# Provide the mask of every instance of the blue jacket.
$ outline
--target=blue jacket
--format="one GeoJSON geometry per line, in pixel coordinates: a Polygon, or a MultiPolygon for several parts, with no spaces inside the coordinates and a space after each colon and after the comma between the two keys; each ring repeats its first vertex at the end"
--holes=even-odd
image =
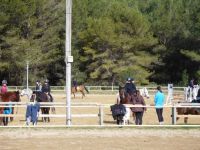
{"type": "Polygon", "coordinates": [[[31,122],[34,122],[32,123],[37,122],[38,116],[37,118],[37,113],[38,113],[40,109],[40,105],[37,103],[33,105],[33,104],[28,105],[26,111],[26,118],[30,116],[31,118],[31,122]]]}
{"type": "MultiPolygon", "coordinates": [[[[3,113],[6,114],[12,114],[12,107],[4,107],[4,109],[3,113]]],[[[8,106],[12,106],[10,103],[8,106]]]]}
{"type": "Polygon", "coordinates": [[[156,109],[157,108],[162,108],[164,104],[164,100],[165,98],[163,93],[159,91],[155,94],[154,101],[156,109]]]}

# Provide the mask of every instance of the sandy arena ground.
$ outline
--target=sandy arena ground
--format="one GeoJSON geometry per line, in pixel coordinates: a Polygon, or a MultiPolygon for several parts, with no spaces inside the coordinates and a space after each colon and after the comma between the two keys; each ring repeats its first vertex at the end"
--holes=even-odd
{"type": "Polygon", "coordinates": [[[0,149],[3,150],[47,150],[51,149],[62,150],[162,150],[200,150],[200,129],[163,129],[159,128],[155,129],[129,128],[103,128],[105,129],[95,128],[91,129],[91,128],[84,129],[76,128],[69,129],[65,128],[52,129],[42,128],[32,128],[4,129],[0,128],[0,149]]]}
{"type": "MultiPolygon", "coordinates": [[[[200,128],[173,128],[157,127],[153,128],[141,127],[137,127],[124,127],[122,128],[118,127],[110,128],[106,127],[100,128],[101,127],[73,128],[0,128],[0,150],[22,150],[26,149],[33,150],[47,150],[51,149],[62,150],[131,150],[200,150],[200,128]]],[[[87,95],[83,100],[79,94],[76,99],[72,99],[72,103],[88,103],[111,104],[115,103],[115,95],[87,95]]],[[[143,124],[148,125],[157,125],[158,123],[156,114],[154,108],[149,108],[145,113],[143,119],[143,124]]],[[[98,125],[99,121],[98,117],[96,118],[72,118],[72,125],[98,125]]],[[[98,108],[72,108],[72,114],[98,114],[98,108]]],[[[109,107],[104,107],[104,125],[115,125],[116,123],[113,119],[109,107]]],[[[51,123],[42,123],[40,117],[38,125],[64,125],[66,122],[65,118],[51,118],[51,123]]],[[[20,125],[25,126],[25,117],[16,117],[13,122],[9,122],[9,126],[20,125]]],[[[164,114],[165,124],[171,124],[171,109],[164,109],[164,114]]],[[[65,102],[66,99],[64,94],[53,94],[55,102],[65,102]]],[[[190,124],[200,124],[200,120],[197,118],[192,118],[188,120],[190,124]]],[[[56,108],[56,114],[65,114],[65,108],[56,108]]],[[[23,108],[18,108],[18,114],[25,114],[25,107],[23,108]]],[[[153,98],[149,100],[145,99],[147,104],[153,104],[153,98]]],[[[180,126],[183,122],[183,118],[177,122],[180,126]]],[[[26,102],[27,101],[26,96],[21,101],[26,102]]],[[[130,124],[134,124],[133,119],[130,124]]]]}

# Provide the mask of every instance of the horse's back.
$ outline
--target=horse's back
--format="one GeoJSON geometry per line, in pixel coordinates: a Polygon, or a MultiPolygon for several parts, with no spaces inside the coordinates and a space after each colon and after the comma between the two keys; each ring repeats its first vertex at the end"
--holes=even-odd
{"type": "Polygon", "coordinates": [[[0,93],[1,99],[1,101],[5,102],[10,101],[18,101],[16,102],[20,101],[19,91],[11,91],[4,93],[0,93]]]}

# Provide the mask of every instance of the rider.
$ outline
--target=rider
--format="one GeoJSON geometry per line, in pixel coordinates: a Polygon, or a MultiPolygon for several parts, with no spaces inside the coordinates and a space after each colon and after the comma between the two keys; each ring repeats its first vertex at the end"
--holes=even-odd
{"type": "Polygon", "coordinates": [[[126,81],[125,88],[125,93],[131,95],[133,95],[133,92],[136,91],[136,87],[134,83],[134,79],[130,77],[128,77],[126,81]]]}
{"type": "Polygon", "coordinates": [[[41,92],[42,90],[42,85],[40,81],[38,80],[37,79],[36,84],[35,91],[37,92],[41,92]]]}
{"type": "Polygon", "coordinates": [[[47,94],[48,98],[50,98],[50,101],[53,102],[53,98],[51,94],[50,95],[51,89],[49,84],[49,80],[47,79],[46,78],[45,82],[42,87],[42,92],[47,94]]]}
{"type": "Polygon", "coordinates": [[[74,78],[73,83],[73,87],[74,85],[76,91],[77,93],[77,88],[78,84],[76,80],[74,78]]]}
{"type": "Polygon", "coordinates": [[[7,81],[5,80],[2,81],[1,93],[3,94],[7,92],[8,90],[7,85],[7,81]]]}
{"type": "Polygon", "coordinates": [[[189,83],[189,88],[190,86],[193,90],[194,86],[194,79],[191,79],[189,83]]]}

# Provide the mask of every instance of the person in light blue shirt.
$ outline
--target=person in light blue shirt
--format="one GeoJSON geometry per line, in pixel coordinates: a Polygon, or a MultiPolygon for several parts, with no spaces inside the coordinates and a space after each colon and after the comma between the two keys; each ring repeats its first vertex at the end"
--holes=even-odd
{"type": "Polygon", "coordinates": [[[157,89],[157,91],[154,98],[155,108],[156,106],[156,111],[158,118],[159,123],[160,125],[164,123],[164,119],[162,113],[163,115],[163,109],[164,101],[165,97],[163,92],[162,91],[160,86],[158,86],[157,89]]]}

